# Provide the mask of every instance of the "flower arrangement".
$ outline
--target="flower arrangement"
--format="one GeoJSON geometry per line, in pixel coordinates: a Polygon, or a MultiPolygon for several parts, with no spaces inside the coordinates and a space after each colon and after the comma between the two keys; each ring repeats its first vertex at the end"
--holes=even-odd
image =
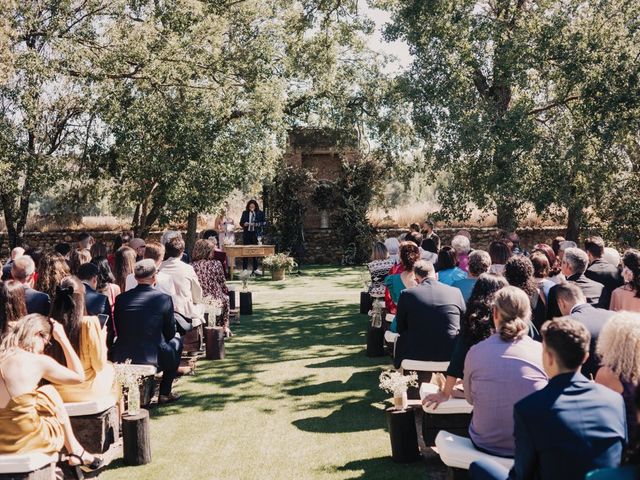
{"type": "Polygon", "coordinates": [[[370,273],[368,271],[364,272],[361,272],[360,276],[361,278],[362,283],[364,287],[364,290],[368,292],[372,282],[370,273]]]}
{"type": "Polygon", "coordinates": [[[215,324],[215,320],[222,312],[222,304],[221,300],[215,298],[210,296],[206,296],[202,298],[202,302],[205,307],[205,312],[209,314],[209,321],[215,324]]]}
{"type": "Polygon", "coordinates": [[[248,270],[244,270],[239,274],[238,278],[242,281],[242,290],[247,292],[249,279],[251,278],[251,274],[248,270]]]}
{"type": "Polygon", "coordinates": [[[140,395],[139,380],[141,376],[131,364],[131,359],[127,359],[124,363],[120,363],[114,364],[116,382],[123,393],[126,391],[127,401],[127,412],[132,415],[137,414],[140,408],[140,395]]]}
{"type": "Polygon", "coordinates": [[[399,397],[406,393],[407,388],[410,386],[417,386],[418,377],[416,372],[412,372],[408,375],[404,375],[398,371],[394,370],[386,370],[381,373],[379,387],[383,390],[389,393],[393,393],[394,397],[399,397]]]}
{"type": "Polygon", "coordinates": [[[265,269],[272,271],[283,270],[286,272],[291,272],[297,265],[294,258],[285,253],[280,253],[268,256],[264,258],[262,264],[265,269]]]}

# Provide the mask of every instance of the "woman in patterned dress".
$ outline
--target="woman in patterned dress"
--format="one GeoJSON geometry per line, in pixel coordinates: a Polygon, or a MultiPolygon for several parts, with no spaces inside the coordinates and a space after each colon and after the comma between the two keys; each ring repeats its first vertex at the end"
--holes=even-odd
{"type": "Polygon", "coordinates": [[[203,298],[209,297],[219,301],[221,304],[222,312],[216,319],[216,324],[224,328],[225,336],[230,337],[232,334],[229,328],[229,300],[223,267],[220,261],[214,259],[216,243],[210,240],[202,239],[196,242],[193,251],[191,264],[195,271],[202,288],[203,298]]]}

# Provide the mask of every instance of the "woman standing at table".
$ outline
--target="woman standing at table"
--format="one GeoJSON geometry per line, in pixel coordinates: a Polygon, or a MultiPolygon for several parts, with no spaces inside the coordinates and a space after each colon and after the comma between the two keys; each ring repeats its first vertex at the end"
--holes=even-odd
{"type": "MultiPolygon", "coordinates": [[[[240,223],[243,229],[243,245],[258,245],[258,233],[262,231],[265,223],[265,217],[263,212],[259,208],[258,204],[255,200],[251,200],[247,203],[245,211],[243,211],[240,221],[240,223]]],[[[258,266],[258,258],[253,256],[252,261],[253,266],[252,270],[252,274],[255,274],[258,266]]],[[[248,257],[243,257],[243,270],[247,270],[248,264],[248,257]]]]}

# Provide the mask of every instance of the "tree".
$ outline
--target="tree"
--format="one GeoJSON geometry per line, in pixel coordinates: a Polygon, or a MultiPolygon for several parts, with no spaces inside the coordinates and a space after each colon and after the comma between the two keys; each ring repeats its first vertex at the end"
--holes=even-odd
{"type": "Polygon", "coordinates": [[[82,2],[48,0],[44,1],[12,1],[4,3],[0,15],[0,56],[0,176],[2,187],[0,198],[11,247],[21,244],[32,198],[44,192],[69,173],[80,170],[80,162],[86,158],[93,146],[92,135],[96,125],[94,111],[93,83],[88,79],[79,79],[67,67],[73,64],[90,64],[96,53],[85,45],[98,41],[100,20],[111,16],[117,8],[115,2],[104,0],[86,0],[82,2]]]}
{"type": "MultiPolygon", "coordinates": [[[[638,16],[638,3],[615,0],[596,2],[546,0],[540,3],[526,0],[466,1],[420,1],[402,2],[383,0],[379,4],[393,12],[393,22],[387,30],[389,38],[407,40],[415,56],[411,70],[398,81],[398,88],[412,105],[416,129],[427,144],[425,155],[433,172],[446,171],[449,179],[448,186],[439,192],[445,218],[468,218],[472,206],[487,211],[496,210],[500,227],[512,230],[531,204],[541,213],[568,212],[570,237],[576,237],[587,209],[600,192],[610,186],[616,170],[614,157],[607,155],[606,144],[593,127],[590,93],[595,88],[595,71],[603,74],[601,64],[612,66],[616,57],[629,56],[635,34],[632,20],[638,16]],[[606,175],[590,175],[598,161],[606,175]]],[[[608,102],[597,102],[600,108],[612,113],[617,107],[611,95],[608,102]]]]}

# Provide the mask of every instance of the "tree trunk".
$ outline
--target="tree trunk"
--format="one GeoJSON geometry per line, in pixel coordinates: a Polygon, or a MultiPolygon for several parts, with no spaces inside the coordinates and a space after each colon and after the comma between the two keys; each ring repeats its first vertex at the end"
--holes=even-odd
{"type": "Polygon", "coordinates": [[[516,206],[509,202],[502,202],[497,204],[497,221],[498,227],[508,232],[512,232],[515,231],[518,225],[516,210],[516,206]]]}
{"type": "Polygon", "coordinates": [[[584,219],[584,211],[582,206],[574,205],[569,207],[568,212],[568,218],[566,234],[566,239],[569,240],[574,241],[578,243],[584,219]]]}
{"type": "Polygon", "coordinates": [[[18,246],[22,246],[24,242],[22,232],[19,228],[19,222],[16,221],[14,207],[14,199],[8,194],[3,194],[1,197],[4,214],[5,222],[8,234],[9,249],[12,249],[18,246]]]}
{"type": "Polygon", "coordinates": [[[186,250],[190,256],[196,241],[197,231],[198,216],[198,212],[189,212],[187,222],[186,243],[186,250]]]}

